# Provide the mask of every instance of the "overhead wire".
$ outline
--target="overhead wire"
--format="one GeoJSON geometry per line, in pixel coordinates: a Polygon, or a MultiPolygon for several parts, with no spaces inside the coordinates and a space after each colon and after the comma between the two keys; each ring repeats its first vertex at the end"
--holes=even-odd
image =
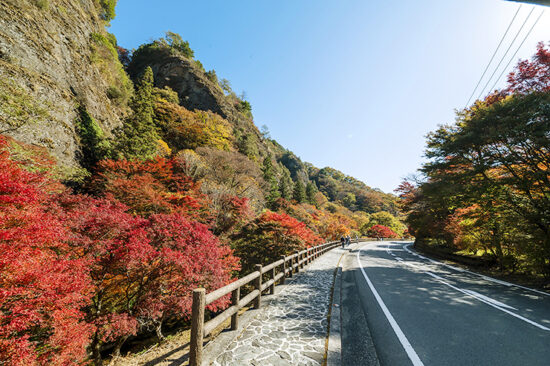
{"type": "Polygon", "coordinates": [[[490,60],[482,74],[470,96],[466,104],[465,108],[468,106],[471,100],[488,70],[497,53],[501,46],[510,29],[516,18],[519,12],[522,7],[521,3],[518,8],[508,26],[497,47],[493,53],[490,60]]]}
{"type": "Polygon", "coordinates": [[[498,64],[494,70],[490,77],[487,81],[484,87],[480,93],[477,99],[480,99],[483,94],[490,83],[492,79],[500,67],[500,66],[508,54],[508,53],[514,44],[519,35],[530,18],[535,8],[533,7],[529,13],[512,41],[506,51],[501,58],[498,64]]]}
{"type": "Polygon", "coordinates": [[[498,78],[496,79],[494,84],[493,85],[490,90],[495,90],[496,85],[510,65],[525,42],[541,18],[545,11],[544,9],[543,9],[538,17],[518,47],[513,55],[510,59],[505,67],[502,71],[498,78]]]}

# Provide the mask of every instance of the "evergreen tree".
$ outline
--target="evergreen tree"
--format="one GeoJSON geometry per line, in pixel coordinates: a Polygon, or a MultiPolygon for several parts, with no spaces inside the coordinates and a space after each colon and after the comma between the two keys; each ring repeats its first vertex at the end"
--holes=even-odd
{"type": "Polygon", "coordinates": [[[298,203],[302,203],[305,202],[306,198],[306,189],[303,183],[300,179],[298,179],[294,187],[293,195],[293,199],[297,201],[298,203]]]}
{"type": "Polygon", "coordinates": [[[290,174],[289,170],[284,167],[283,166],[283,171],[282,176],[279,182],[279,191],[282,198],[287,199],[287,200],[292,198],[293,187],[293,183],[290,174]]]}
{"type": "Polygon", "coordinates": [[[136,83],[136,87],[135,96],[132,102],[133,115],[124,122],[121,133],[119,133],[120,140],[118,149],[123,157],[127,159],[137,158],[142,159],[147,159],[156,155],[160,138],[157,132],[153,120],[154,108],[154,98],[153,94],[154,82],[152,69],[147,67],[136,83]]]}
{"type": "Polygon", "coordinates": [[[309,181],[306,186],[306,194],[307,202],[311,204],[315,204],[315,195],[318,191],[318,189],[316,185],[313,181],[309,181]]]}
{"type": "Polygon", "coordinates": [[[277,200],[280,196],[279,188],[275,177],[274,170],[271,157],[269,154],[264,160],[262,169],[263,173],[263,179],[267,182],[268,186],[268,193],[266,196],[266,200],[268,203],[270,205],[277,200]]]}

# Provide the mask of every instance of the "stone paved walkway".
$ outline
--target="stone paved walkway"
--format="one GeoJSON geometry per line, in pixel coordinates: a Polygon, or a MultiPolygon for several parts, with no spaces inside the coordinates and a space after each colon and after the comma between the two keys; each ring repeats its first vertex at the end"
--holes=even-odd
{"type": "Polygon", "coordinates": [[[217,366],[240,365],[269,366],[312,365],[322,365],[324,357],[327,332],[327,318],[334,273],[337,264],[343,252],[339,247],[330,251],[314,261],[291,282],[288,282],[284,289],[245,327],[240,334],[212,364],[217,366]]]}

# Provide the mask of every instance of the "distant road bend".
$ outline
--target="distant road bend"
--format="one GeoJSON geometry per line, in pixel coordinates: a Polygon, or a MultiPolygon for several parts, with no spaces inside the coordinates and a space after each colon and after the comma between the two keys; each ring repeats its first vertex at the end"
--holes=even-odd
{"type": "Polygon", "coordinates": [[[409,242],[368,242],[360,244],[345,256],[342,289],[342,365],[376,364],[366,356],[374,348],[381,366],[388,365],[550,365],[550,294],[477,274],[427,258],[413,251],[409,242]]]}

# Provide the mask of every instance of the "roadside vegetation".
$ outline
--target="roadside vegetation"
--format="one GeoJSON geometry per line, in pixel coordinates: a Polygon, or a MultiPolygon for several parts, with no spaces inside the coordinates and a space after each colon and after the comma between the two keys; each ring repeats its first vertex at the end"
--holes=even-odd
{"type": "Polygon", "coordinates": [[[508,87],[494,92],[458,113],[455,123],[443,126],[428,135],[426,155],[430,160],[420,168],[421,175],[417,180],[402,183],[398,190],[411,232],[416,238],[418,244],[453,253],[481,257],[488,263],[494,262],[502,273],[519,273],[540,278],[540,283],[547,286],[550,281],[550,50],[541,42],[533,59],[520,61],[513,72],[508,75],[508,87]]]}

